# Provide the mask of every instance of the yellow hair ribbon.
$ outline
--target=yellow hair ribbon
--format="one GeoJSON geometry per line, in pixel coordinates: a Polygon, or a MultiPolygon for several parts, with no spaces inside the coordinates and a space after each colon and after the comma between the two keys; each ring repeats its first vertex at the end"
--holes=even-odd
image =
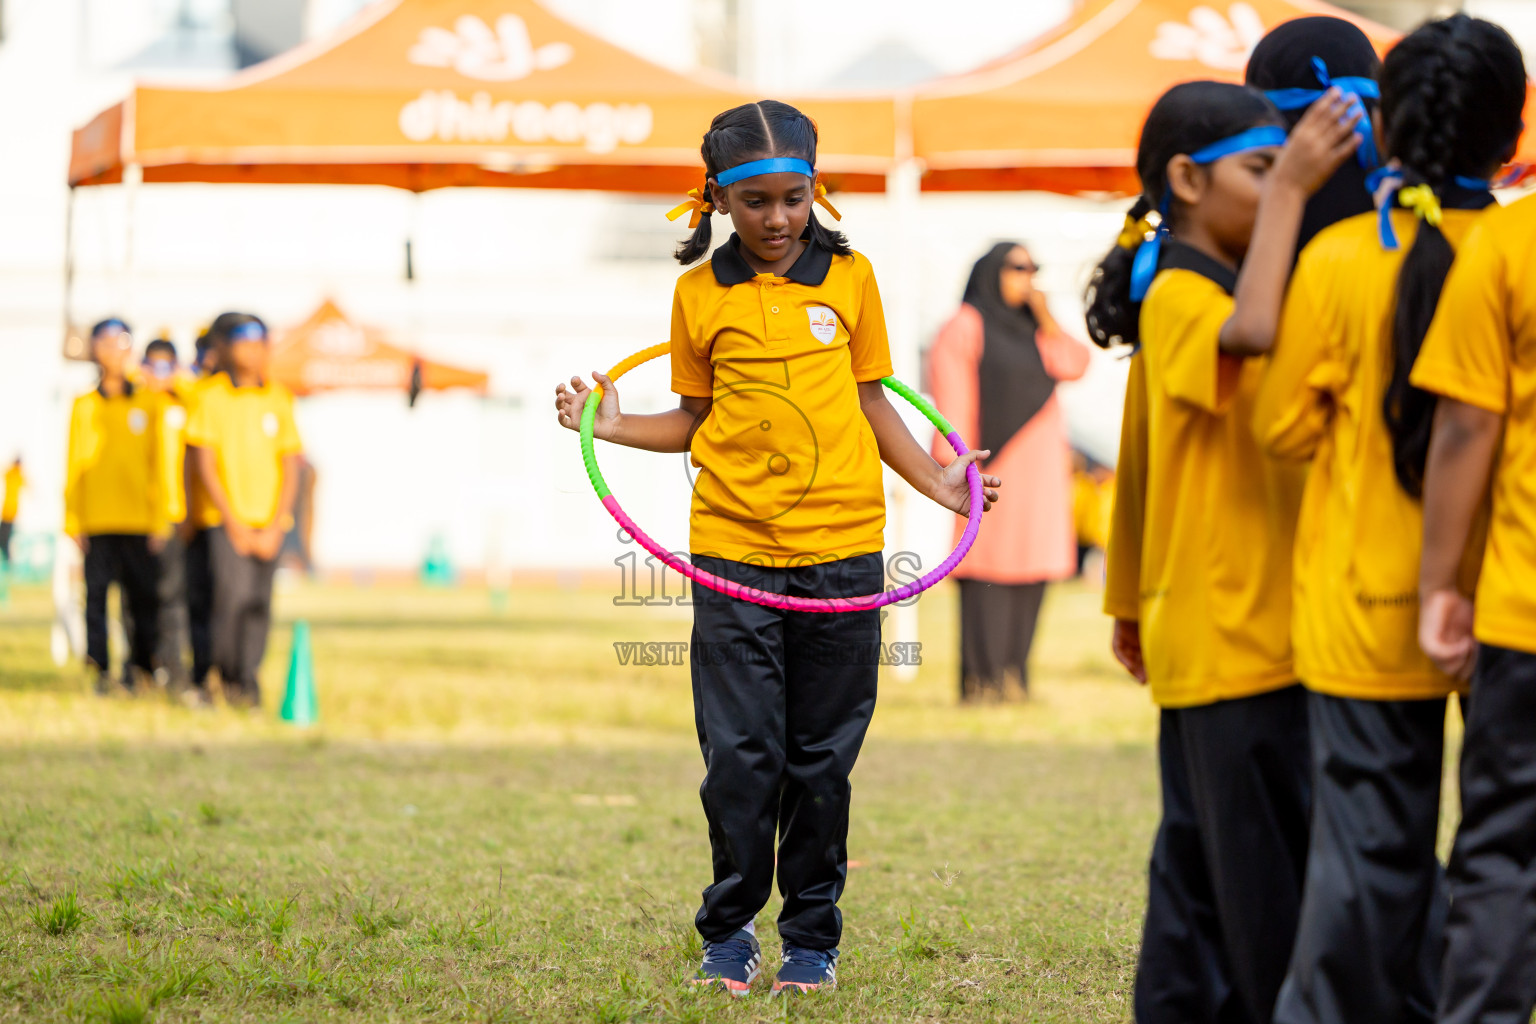
{"type": "Polygon", "coordinates": [[[1442,209],[1440,201],[1428,184],[1422,184],[1402,189],[1399,193],[1399,202],[1402,206],[1411,210],[1422,220],[1435,227],[1439,227],[1442,220],[1442,209]]]}
{"type": "Polygon", "coordinates": [[[714,212],[713,204],[705,197],[701,190],[696,188],[688,192],[689,199],[677,206],[667,213],[667,219],[675,220],[688,210],[692,211],[688,226],[690,230],[697,227],[702,215],[710,214],[714,212]]]}
{"type": "Polygon", "coordinates": [[[815,202],[826,210],[836,220],[841,221],[841,215],[830,202],[827,197],[828,193],[826,187],[822,184],[818,182],[815,186],[814,192],[815,196],[815,202]]]}
{"type": "Polygon", "coordinates": [[[1124,227],[1117,240],[1117,246],[1123,249],[1134,250],[1144,242],[1148,233],[1152,231],[1153,227],[1150,221],[1150,214],[1144,216],[1138,220],[1128,214],[1125,219],[1124,227]]]}

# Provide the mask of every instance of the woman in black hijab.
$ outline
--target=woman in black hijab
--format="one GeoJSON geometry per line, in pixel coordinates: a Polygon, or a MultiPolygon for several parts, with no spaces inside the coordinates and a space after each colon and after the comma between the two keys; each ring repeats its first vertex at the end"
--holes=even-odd
{"type": "MultiPolygon", "coordinates": [[[[992,519],[954,575],[959,582],[961,614],[961,700],[1003,697],[1010,679],[1025,696],[1029,686],[1027,663],[1046,582],[1072,577],[1076,567],[1075,533],[1072,524],[1071,459],[1064,416],[1054,396],[1056,382],[1081,377],[1089,358],[1087,347],[1059,331],[1033,281],[1038,268],[1027,249],[1015,242],[1000,242],[974,265],[960,309],[939,333],[930,352],[930,375],[937,404],[969,444],[994,452],[984,471],[1008,478],[1028,496],[992,519]]],[[[940,437],[935,439],[934,456],[945,464],[954,456],[940,437]]],[[[957,538],[965,522],[956,520],[957,538]]]]}

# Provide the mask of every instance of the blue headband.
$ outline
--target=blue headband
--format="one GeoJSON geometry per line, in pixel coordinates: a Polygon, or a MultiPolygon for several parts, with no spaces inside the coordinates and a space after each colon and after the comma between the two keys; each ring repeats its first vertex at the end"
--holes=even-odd
{"type": "MultiPolygon", "coordinates": [[[[1277,126],[1259,126],[1201,148],[1188,156],[1198,165],[1210,164],[1226,157],[1262,149],[1284,146],[1287,136],[1285,130],[1277,126]]],[[[1168,232],[1167,220],[1172,192],[1167,189],[1159,208],[1161,222],[1152,239],[1145,242],[1136,250],[1131,273],[1131,300],[1139,303],[1144,299],[1157,273],[1162,243],[1168,232]]]]}
{"type": "Polygon", "coordinates": [[[753,161],[719,172],[715,177],[716,183],[722,187],[743,179],[765,174],[788,172],[803,174],[814,180],[816,172],[806,160],[796,158],[776,157],[753,161]]]}
{"type": "Polygon", "coordinates": [[[228,342],[232,343],[249,340],[267,340],[268,334],[264,326],[257,321],[246,321],[231,329],[228,335],[228,342]]]}
{"type": "Polygon", "coordinates": [[[1380,159],[1375,146],[1374,130],[1362,99],[1380,100],[1379,84],[1370,78],[1358,77],[1330,78],[1325,61],[1315,56],[1311,62],[1322,89],[1293,88],[1268,91],[1264,94],[1279,110],[1288,111],[1304,109],[1323,96],[1329,87],[1337,87],[1350,102],[1349,114],[1358,112],[1361,116],[1355,130],[1360,142],[1356,155],[1360,165],[1369,171],[1380,165],[1380,159]]]}
{"type": "Polygon", "coordinates": [[[112,317],[104,320],[94,326],[91,336],[93,339],[111,330],[115,330],[131,334],[130,328],[121,318],[112,317]]]}

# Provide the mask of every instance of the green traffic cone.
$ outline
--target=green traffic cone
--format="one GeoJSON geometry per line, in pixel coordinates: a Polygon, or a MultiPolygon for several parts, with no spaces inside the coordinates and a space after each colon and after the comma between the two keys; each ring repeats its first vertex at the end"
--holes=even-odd
{"type": "Polygon", "coordinates": [[[290,662],[284,697],[280,712],[280,720],[301,726],[314,725],[318,720],[318,702],[314,678],[309,626],[307,621],[295,621],[293,626],[290,662]]]}

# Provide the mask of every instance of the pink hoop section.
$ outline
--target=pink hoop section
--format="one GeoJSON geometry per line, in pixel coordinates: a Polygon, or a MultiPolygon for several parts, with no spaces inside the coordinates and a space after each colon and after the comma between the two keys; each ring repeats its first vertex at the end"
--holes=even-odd
{"type": "MultiPolygon", "coordinates": [[[[595,386],[588,398],[582,425],[582,447],[588,473],[603,504],[615,521],[652,555],[694,583],[741,600],[783,610],[823,613],[871,610],[908,599],[935,585],[953,571],[968,553],[978,535],[983,509],[982,478],[974,462],[966,467],[970,504],[967,526],[956,548],[932,571],[907,584],[875,594],[843,598],[808,598],[755,589],[697,568],[656,542],[632,520],[607,488],[596,465],[591,434],[593,419],[603,389],[595,386]]],[[[881,382],[914,404],[940,429],[958,456],[970,451],[959,435],[929,403],[895,378],[887,377],[881,382]]],[[[633,367],[665,352],[668,346],[660,344],[624,360],[608,375],[613,381],[633,367]]]]}

